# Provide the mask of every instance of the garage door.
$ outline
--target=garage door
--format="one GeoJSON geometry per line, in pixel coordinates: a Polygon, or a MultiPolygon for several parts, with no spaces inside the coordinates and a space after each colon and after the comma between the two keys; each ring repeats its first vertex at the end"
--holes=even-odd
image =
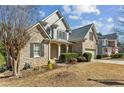
{"type": "Polygon", "coordinates": [[[88,52],[92,54],[92,59],[94,59],[96,55],[96,51],[94,50],[92,50],[86,49],[85,52],[88,52]]]}

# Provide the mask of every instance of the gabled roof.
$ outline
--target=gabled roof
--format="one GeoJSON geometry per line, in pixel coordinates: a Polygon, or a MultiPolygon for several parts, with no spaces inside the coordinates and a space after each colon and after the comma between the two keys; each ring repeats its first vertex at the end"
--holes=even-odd
{"type": "MultiPolygon", "coordinates": [[[[55,22],[56,23],[61,20],[62,20],[65,26],[69,29],[70,29],[69,25],[68,24],[63,16],[59,10],[54,11],[52,14],[51,14],[43,19],[42,21],[45,21],[46,20],[51,16],[56,13],[59,15],[60,19],[55,22]]],[[[43,25],[39,22],[35,24],[27,29],[28,30],[30,30],[35,27],[37,26],[41,27],[39,28],[42,29],[43,32],[50,40],[51,38],[46,31],[43,25]]]]}
{"type": "Polygon", "coordinates": [[[71,40],[69,41],[75,41],[82,40],[90,29],[93,25],[94,24],[90,24],[85,26],[72,30],[72,32],[69,39],[71,40]]]}
{"type": "Polygon", "coordinates": [[[103,35],[101,36],[103,40],[104,39],[117,39],[117,34],[116,33],[112,33],[112,34],[103,35]]]}
{"type": "Polygon", "coordinates": [[[35,27],[39,26],[39,30],[40,28],[41,30],[44,34],[45,35],[50,39],[50,37],[42,26],[39,22],[34,25],[28,28],[27,31],[31,31],[31,29],[33,29],[35,27]]]}
{"type": "MultiPolygon", "coordinates": [[[[67,29],[71,30],[70,29],[70,27],[66,20],[59,10],[57,10],[55,11],[48,16],[43,19],[42,21],[44,21],[48,19],[50,17],[56,13],[57,15],[58,13],[59,18],[60,16],[59,20],[56,21],[55,23],[56,23],[61,20],[62,20],[67,29]]],[[[54,24],[54,23],[53,22],[53,24],[54,24]]]]}

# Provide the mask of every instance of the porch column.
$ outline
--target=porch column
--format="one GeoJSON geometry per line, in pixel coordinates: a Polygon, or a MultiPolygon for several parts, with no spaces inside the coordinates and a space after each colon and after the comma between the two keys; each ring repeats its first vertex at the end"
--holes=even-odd
{"type": "Polygon", "coordinates": [[[48,47],[48,60],[50,60],[51,56],[51,44],[49,42],[48,47]]]}
{"type": "Polygon", "coordinates": [[[84,54],[85,50],[85,47],[83,41],[82,44],[82,52],[81,50],[82,54],[84,54]]]}
{"type": "Polygon", "coordinates": [[[59,58],[61,51],[61,44],[58,44],[58,58],[59,58]]]}
{"type": "Polygon", "coordinates": [[[68,53],[69,49],[69,45],[67,43],[66,45],[66,53],[68,53]]]}

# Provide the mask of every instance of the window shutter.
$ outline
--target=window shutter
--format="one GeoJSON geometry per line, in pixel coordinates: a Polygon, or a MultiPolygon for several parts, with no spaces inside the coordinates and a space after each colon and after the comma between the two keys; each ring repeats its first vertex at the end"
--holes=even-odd
{"type": "Polygon", "coordinates": [[[44,55],[44,43],[41,43],[41,57],[45,56],[44,55]]]}
{"type": "Polygon", "coordinates": [[[33,50],[33,43],[30,43],[30,56],[31,58],[34,57],[33,50]]]}

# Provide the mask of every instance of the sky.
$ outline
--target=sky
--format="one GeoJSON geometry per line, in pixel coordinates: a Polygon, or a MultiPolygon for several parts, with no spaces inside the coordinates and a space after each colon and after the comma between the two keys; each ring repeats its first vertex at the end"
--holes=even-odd
{"type": "Polygon", "coordinates": [[[67,21],[71,28],[72,29],[78,28],[79,27],[84,26],[91,23],[94,23],[96,28],[97,32],[101,32],[103,35],[108,34],[114,33],[114,29],[113,29],[115,25],[115,17],[116,19],[117,15],[119,20],[124,20],[124,18],[123,18],[120,16],[118,16],[118,9],[119,11],[121,8],[121,6],[117,5],[88,5],[84,6],[86,5],[43,5],[38,7],[40,7],[40,12],[39,10],[40,15],[40,19],[42,19],[46,17],[50,14],[56,10],[59,10],[67,21]]]}

